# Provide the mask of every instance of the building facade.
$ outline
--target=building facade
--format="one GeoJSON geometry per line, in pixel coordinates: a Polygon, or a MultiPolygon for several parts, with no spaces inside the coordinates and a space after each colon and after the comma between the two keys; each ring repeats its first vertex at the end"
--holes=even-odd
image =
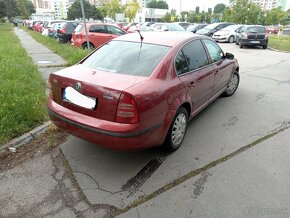
{"type": "Polygon", "coordinates": [[[281,7],[283,11],[287,10],[286,5],[287,5],[287,1],[290,1],[288,0],[251,0],[252,2],[257,4],[260,5],[263,10],[270,10],[274,8],[281,7]]]}

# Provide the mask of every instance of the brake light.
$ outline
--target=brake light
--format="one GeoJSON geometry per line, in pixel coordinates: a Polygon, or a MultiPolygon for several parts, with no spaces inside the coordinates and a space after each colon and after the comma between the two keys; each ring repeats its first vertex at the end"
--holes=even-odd
{"type": "Polygon", "coordinates": [[[137,123],[138,121],[138,112],[136,103],[133,97],[127,93],[123,92],[120,97],[118,105],[117,110],[115,121],[121,123],[131,123],[129,124],[137,123]]]}
{"type": "Polygon", "coordinates": [[[65,29],[59,29],[59,31],[58,29],[59,33],[65,34],[65,29]]]}

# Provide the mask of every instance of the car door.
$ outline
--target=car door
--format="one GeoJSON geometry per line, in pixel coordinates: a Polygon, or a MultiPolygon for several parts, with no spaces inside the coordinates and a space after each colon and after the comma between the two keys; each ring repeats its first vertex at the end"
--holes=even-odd
{"type": "Polygon", "coordinates": [[[215,74],[214,83],[214,95],[215,95],[222,91],[227,85],[232,75],[233,63],[226,59],[222,50],[214,41],[208,39],[204,39],[202,40],[207,50],[208,54],[210,58],[210,62],[212,65],[214,69],[214,76],[215,74]]]}
{"type": "Polygon", "coordinates": [[[214,76],[213,67],[209,65],[209,61],[205,50],[200,40],[193,40],[184,45],[177,55],[175,62],[176,70],[179,77],[185,88],[191,97],[193,107],[193,111],[197,110],[203,105],[212,97],[214,85],[214,76]]]}
{"type": "Polygon", "coordinates": [[[98,47],[106,42],[107,42],[107,37],[108,35],[104,25],[91,25],[89,29],[89,41],[92,42],[95,48],[99,48],[98,47]]]}

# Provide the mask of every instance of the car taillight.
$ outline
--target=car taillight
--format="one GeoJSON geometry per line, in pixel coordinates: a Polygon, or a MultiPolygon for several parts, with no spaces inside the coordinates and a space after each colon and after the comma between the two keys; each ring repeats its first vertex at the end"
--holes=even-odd
{"type": "Polygon", "coordinates": [[[65,34],[65,29],[59,29],[59,31],[58,29],[59,33],[65,34]]]}
{"type": "Polygon", "coordinates": [[[242,33],[241,36],[242,34],[242,38],[247,39],[248,37],[246,33],[242,33]]]}
{"type": "Polygon", "coordinates": [[[127,93],[123,92],[121,95],[117,109],[117,111],[115,121],[121,123],[127,123],[131,124],[139,122],[138,121],[138,112],[136,103],[133,97],[127,93]]]}

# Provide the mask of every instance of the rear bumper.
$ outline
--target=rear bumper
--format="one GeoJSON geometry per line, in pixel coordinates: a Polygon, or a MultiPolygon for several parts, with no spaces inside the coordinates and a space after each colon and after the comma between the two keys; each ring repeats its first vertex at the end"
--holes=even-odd
{"type": "Polygon", "coordinates": [[[160,145],[163,141],[162,132],[162,123],[159,123],[147,128],[141,128],[139,124],[124,124],[112,122],[90,117],[70,110],[59,105],[53,101],[49,97],[48,104],[48,113],[52,121],[59,127],[69,133],[76,136],[92,142],[104,147],[110,148],[115,150],[132,151],[136,150],[140,150],[160,145]]]}
{"type": "Polygon", "coordinates": [[[251,45],[256,46],[254,45],[259,46],[266,46],[268,43],[268,39],[241,39],[240,44],[243,45],[251,45]]]}

